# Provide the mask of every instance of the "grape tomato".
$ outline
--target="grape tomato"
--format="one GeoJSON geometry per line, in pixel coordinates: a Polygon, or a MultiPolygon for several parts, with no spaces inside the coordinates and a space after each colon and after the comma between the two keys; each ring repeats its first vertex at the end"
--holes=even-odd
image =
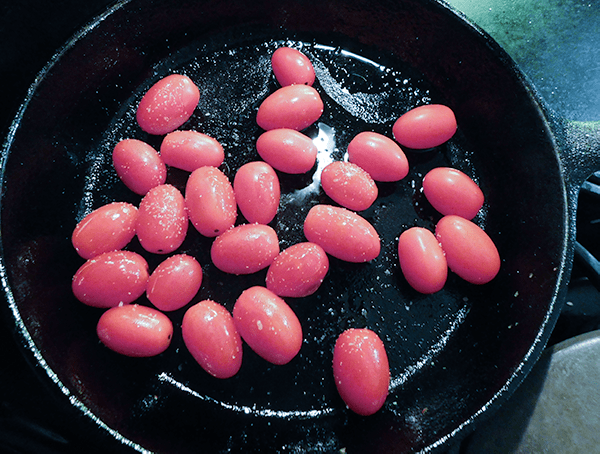
{"type": "Polygon", "coordinates": [[[104,253],[86,261],[76,272],[72,281],[72,287],[73,293],[78,300],[89,306],[101,308],[107,308],[116,306],[120,304],[129,304],[144,294],[149,276],[147,262],[141,255],[130,251],[115,251],[104,253]]]}
{"type": "Polygon", "coordinates": [[[257,123],[262,129],[267,130],[282,128],[287,128],[297,130],[303,130],[317,121],[322,115],[324,108],[323,102],[319,94],[313,87],[305,85],[290,85],[278,89],[267,97],[259,106],[256,118],[257,123]]]}
{"type": "Polygon", "coordinates": [[[177,254],[166,259],[158,265],[149,277],[146,287],[146,295],[149,301],[158,309],[162,311],[173,311],[181,308],[190,303],[199,290],[201,286],[203,274],[201,266],[194,257],[184,254],[177,254]]]}
{"type": "Polygon", "coordinates": [[[436,236],[444,251],[449,268],[460,277],[473,284],[484,284],[489,282],[498,274],[501,264],[499,253],[493,241],[483,229],[471,221],[455,215],[444,216],[436,225],[436,236]]]}
{"type": "Polygon", "coordinates": [[[307,56],[298,50],[288,47],[281,47],[274,52],[271,58],[272,70],[277,80],[281,86],[286,86],[296,84],[303,84],[312,86],[315,80],[315,73],[313,65],[307,56]]]}
{"type": "Polygon", "coordinates": [[[319,289],[329,269],[329,260],[325,251],[319,245],[308,242],[294,244],[281,252],[274,260],[268,270],[266,278],[266,288],[282,297],[303,297],[311,295],[319,289]]]}
{"type": "Polygon", "coordinates": [[[101,342],[107,347],[116,352],[126,356],[135,357],[151,357],[163,353],[171,343],[173,332],[173,325],[168,317],[155,309],[137,304],[114,307],[103,313],[97,324],[97,334],[101,342]]]}
{"type": "Polygon", "coordinates": [[[280,365],[287,364],[299,353],[303,340],[302,327],[296,315],[283,299],[264,287],[256,286],[243,291],[236,301],[233,310],[234,323],[242,338],[250,347],[256,353],[264,359],[274,364],[280,365]]]}
{"type": "Polygon", "coordinates": [[[455,133],[457,129],[457,122],[454,113],[449,107],[439,104],[432,104],[430,105],[424,105],[410,110],[398,118],[392,128],[394,137],[400,144],[413,149],[428,149],[441,145],[450,139],[455,133]]]}
{"type": "Polygon", "coordinates": [[[389,182],[399,181],[407,176],[409,169],[409,164],[405,154],[398,144],[391,139],[383,135],[373,132],[365,131],[356,135],[348,145],[347,149],[349,162],[355,163],[369,173],[372,178],[376,181],[389,182]]]}
{"type": "Polygon", "coordinates": [[[113,202],[100,207],[85,216],[76,226],[72,234],[72,244],[79,255],[86,260],[103,253],[122,249],[135,237],[135,226],[138,213],[138,209],[132,204],[124,202],[113,202]]]}
{"type": "Polygon", "coordinates": [[[256,143],[257,151],[263,160],[270,164],[272,167],[282,172],[292,174],[300,174],[305,173],[312,169],[316,162],[318,150],[311,138],[295,130],[287,128],[280,128],[267,131],[260,135],[256,143]]]}
{"type": "Polygon", "coordinates": [[[166,134],[175,130],[189,120],[197,106],[200,98],[199,89],[189,77],[178,74],[172,74],[156,82],[143,96],[136,111],[136,118],[139,125],[145,132],[156,135],[166,134]]]}
{"type": "Polygon", "coordinates": [[[367,328],[357,329],[352,328],[345,331],[339,336],[334,347],[333,358],[333,373],[337,389],[342,399],[353,412],[363,416],[368,416],[377,412],[384,404],[388,394],[390,379],[389,363],[384,344],[376,333],[367,328]]]}
{"type": "Polygon", "coordinates": [[[434,234],[430,231],[421,227],[412,227],[401,234],[399,238],[398,247],[398,253],[399,261],[403,274],[410,286],[420,293],[427,294],[435,293],[443,288],[447,279],[448,267],[444,253],[434,234]]]}
{"type": "Polygon", "coordinates": [[[203,369],[211,375],[217,378],[224,379],[234,376],[241,367],[243,353],[241,338],[235,326],[232,315],[221,305],[211,300],[204,300],[192,306],[185,312],[181,326],[184,343],[189,352],[203,369]]]}
{"type": "Polygon", "coordinates": [[[317,243],[329,254],[341,260],[358,263],[372,260],[378,256],[381,248],[379,235],[374,228],[367,220],[355,213],[344,208],[321,204],[311,208],[304,222],[304,233],[309,242],[317,243]]]}
{"type": "Polygon", "coordinates": [[[251,274],[268,267],[279,253],[279,241],[275,230],[269,226],[255,223],[236,226],[228,230],[214,240],[210,251],[213,264],[220,270],[227,273],[238,275],[251,274]]]}
{"type": "Polygon", "coordinates": [[[136,224],[136,233],[142,247],[149,252],[160,254],[167,254],[176,250],[183,242],[187,233],[189,223],[184,198],[178,189],[168,183],[151,189],[144,197],[140,203],[139,212],[136,224]]]}
{"type": "Polygon", "coordinates": [[[148,144],[140,140],[134,139],[124,139],[117,143],[113,150],[112,157],[114,167],[118,176],[127,187],[138,195],[144,195],[152,188],[166,182],[167,174],[166,166],[159,154],[155,149],[148,144]]]}
{"type": "Polygon", "coordinates": [[[215,237],[221,234],[234,225],[237,217],[237,205],[233,187],[226,175],[217,168],[210,166],[204,166],[191,173],[186,184],[185,195],[185,200],[189,218],[198,232],[207,237],[215,237]]]}
{"type": "Polygon", "coordinates": [[[281,193],[279,179],[275,171],[268,163],[259,161],[254,161],[245,164],[238,169],[234,178],[233,186],[235,198],[239,208],[242,214],[249,223],[254,223],[267,224],[271,222],[277,213],[279,206],[281,193]]]}
{"type": "Polygon", "coordinates": [[[205,166],[219,167],[224,162],[224,150],[221,144],[215,139],[205,134],[196,131],[188,130],[174,131],[166,135],[161,143],[160,154],[166,165],[187,171],[192,172],[198,168],[205,166]]]}
{"type": "Polygon", "coordinates": [[[350,162],[338,161],[334,161],[323,169],[321,176],[321,184],[325,192],[332,200],[346,208],[355,211],[362,211],[368,209],[378,197],[378,188],[371,176],[363,169],[357,165],[350,162]]]}
{"type": "Polygon", "coordinates": [[[439,212],[444,215],[457,215],[470,220],[474,218],[482,207],[484,203],[484,197],[483,193],[479,187],[469,176],[457,169],[446,167],[439,167],[433,169],[427,173],[423,179],[422,185],[424,194],[433,207],[439,212]]]}

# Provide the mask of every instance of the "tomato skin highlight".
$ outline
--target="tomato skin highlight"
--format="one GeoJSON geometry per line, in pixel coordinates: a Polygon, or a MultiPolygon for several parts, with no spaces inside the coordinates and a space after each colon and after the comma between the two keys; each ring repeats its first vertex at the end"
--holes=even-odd
{"type": "Polygon", "coordinates": [[[257,151],[263,160],[270,164],[274,168],[282,172],[292,174],[301,174],[309,171],[315,166],[318,151],[317,147],[309,137],[293,129],[287,128],[277,128],[265,132],[258,137],[256,144],[257,151]]]}
{"type": "Polygon", "coordinates": [[[198,168],[205,166],[219,167],[224,162],[224,151],[222,145],[215,139],[205,134],[195,131],[188,130],[184,131],[174,131],[166,135],[161,144],[160,150],[160,154],[166,165],[187,171],[192,172],[198,168]]]}
{"type": "Polygon", "coordinates": [[[308,57],[298,50],[288,47],[281,47],[274,52],[271,58],[272,70],[277,80],[281,86],[286,86],[296,84],[303,84],[312,86],[315,80],[315,73],[314,68],[308,57]]]}
{"type": "Polygon", "coordinates": [[[192,172],[187,181],[185,192],[185,200],[189,218],[198,232],[207,237],[215,237],[221,234],[234,225],[237,217],[237,205],[233,187],[226,175],[217,168],[210,166],[204,166],[192,172]]]}
{"type": "Polygon", "coordinates": [[[272,167],[265,162],[258,161],[254,161],[245,164],[238,169],[234,178],[233,187],[236,201],[241,212],[249,223],[253,223],[268,224],[273,220],[277,213],[279,207],[281,190],[278,176],[272,167]]]}
{"type": "Polygon", "coordinates": [[[409,171],[409,164],[405,154],[398,144],[391,139],[383,135],[373,132],[365,131],[356,135],[348,145],[347,149],[349,162],[355,163],[369,173],[369,174],[375,181],[386,182],[391,182],[398,181],[406,177],[409,171]]]}
{"type": "Polygon", "coordinates": [[[86,261],[76,272],[72,281],[72,291],[77,299],[87,305],[100,308],[107,308],[116,306],[120,304],[129,304],[141,296],[145,291],[148,278],[148,264],[142,256],[134,252],[128,251],[114,251],[104,253],[86,261]]]}
{"type": "Polygon", "coordinates": [[[156,82],[143,96],[136,111],[136,119],[140,127],[146,132],[156,135],[166,134],[173,131],[185,123],[192,115],[198,104],[200,96],[199,89],[189,77],[177,74],[172,74],[156,82]]]}
{"type": "Polygon", "coordinates": [[[346,330],[339,336],[334,347],[333,360],[333,372],[336,386],[340,395],[351,411],[363,416],[369,416],[379,411],[384,404],[387,397],[390,380],[389,364],[387,354],[383,343],[376,333],[366,328],[346,330]]]}
{"type": "Polygon", "coordinates": [[[326,194],[335,202],[350,210],[357,211],[363,211],[369,208],[377,198],[378,194],[378,188],[371,176],[363,169],[354,163],[341,161],[335,161],[325,167],[322,172],[321,177],[321,184],[326,194]]]}
{"type": "Polygon", "coordinates": [[[166,183],[167,169],[158,152],[148,144],[142,141],[135,139],[123,139],[113,148],[112,158],[114,167],[118,176],[127,187],[138,195],[145,195],[151,188],[166,183]]]}
{"type": "Polygon", "coordinates": [[[301,325],[296,315],[283,299],[264,287],[256,286],[244,291],[236,301],[233,310],[234,323],[243,340],[249,345],[252,350],[268,362],[279,365],[287,364],[299,353],[302,343],[303,337],[301,325]]]}
{"type": "Polygon", "coordinates": [[[181,325],[183,340],[189,352],[204,370],[216,378],[225,379],[234,376],[241,368],[243,353],[241,338],[235,326],[232,315],[221,305],[211,300],[203,300],[189,308],[185,313],[181,325]]]}
{"type": "Polygon", "coordinates": [[[283,128],[287,128],[300,131],[315,123],[322,115],[324,108],[323,102],[318,92],[311,86],[295,84],[280,88],[268,96],[259,106],[256,118],[257,123],[262,129],[267,130],[283,128]]]}
{"type": "Polygon", "coordinates": [[[474,218],[484,204],[484,196],[482,191],[472,179],[467,175],[459,170],[447,167],[439,167],[433,169],[427,173],[423,179],[423,191],[427,199],[436,210],[444,215],[457,215],[470,220],[474,218]]]}
{"type": "Polygon", "coordinates": [[[412,227],[401,234],[399,238],[398,247],[398,253],[400,265],[403,273],[409,285],[417,291],[424,294],[432,294],[442,289],[447,279],[448,267],[444,253],[435,236],[432,232],[424,228],[418,227],[412,227]]]}
{"type": "Polygon", "coordinates": [[[268,267],[279,253],[279,241],[275,230],[269,226],[261,224],[245,224],[231,228],[215,239],[211,247],[211,258],[215,266],[220,270],[227,273],[238,275],[252,274],[268,267]]]}
{"type": "Polygon", "coordinates": [[[72,234],[72,244],[79,255],[86,260],[103,253],[122,249],[135,237],[135,226],[138,213],[138,209],[134,205],[124,202],[114,202],[99,207],[84,217],[76,226],[72,234]]]}
{"type": "Polygon", "coordinates": [[[149,357],[161,354],[168,348],[172,340],[173,328],[172,323],[168,317],[155,309],[148,307],[134,304],[114,307],[103,313],[97,324],[97,335],[104,345],[114,351],[123,355],[133,357],[149,357]]]}
{"type": "Polygon", "coordinates": [[[457,129],[457,123],[454,113],[449,107],[439,104],[422,105],[410,110],[398,118],[394,124],[392,129],[394,137],[398,143],[407,147],[414,149],[428,149],[441,145],[450,139],[455,133],[457,129]]]}
{"type": "Polygon", "coordinates": [[[381,248],[379,235],[369,222],[357,214],[344,208],[321,204],[311,208],[304,222],[304,233],[309,242],[315,243],[322,247],[327,253],[341,260],[357,263],[366,262],[372,260],[378,256],[381,248]]]}
{"type": "Polygon", "coordinates": [[[167,254],[174,251],[181,246],[187,233],[189,223],[184,198],[178,189],[171,185],[165,184],[153,188],[145,195],[140,204],[136,227],[136,233],[143,248],[150,252],[158,254],[167,254]]]}
{"type": "Polygon", "coordinates": [[[329,269],[329,259],[323,248],[313,243],[306,242],[293,245],[281,252],[274,260],[270,266],[266,278],[266,288],[282,297],[301,297],[308,296],[316,292],[322,283],[329,269]]]}
{"type": "Polygon", "coordinates": [[[436,236],[444,251],[449,269],[470,283],[482,285],[489,282],[498,274],[501,264],[499,253],[494,243],[484,230],[471,221],[455,215],[443,216],[436,226],[436,236]]]}
{"type": "Polygon", "coordinates": [[[190,302],[198,292],[201,286],[203,274],[201,266],[194,257],[184,254],[177,254],[166,259],[158,265],[149,277],[146,287],[146,295],[149,301],[158,309],[162,311],[173,311],[181,308],[190,302]]]}

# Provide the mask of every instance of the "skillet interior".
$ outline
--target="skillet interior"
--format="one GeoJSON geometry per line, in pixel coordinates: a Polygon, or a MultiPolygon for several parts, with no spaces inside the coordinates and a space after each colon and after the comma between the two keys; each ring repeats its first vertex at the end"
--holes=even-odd
{"type": "MultiPolygon", "coordinates": [[[[103,423],[144,448],[165,452],[278,450],[372,452],[407,452],[439,444],[461,427],[468,426],[491,401],[510,392],[540,352],[558,313],[554,308],[568,264],[565,258],[567,223],[564,183],[549,129],[534,97],[510,62],[497,47],[438,4],[417,1],[365,2],[346,2],[234,2],[132,2],[116,9],[66,47],[44,74],[28,102],[10,140],[3,178],[2,221],[3,272],[9,300],[21,333],[69,393],[103,423]],[[69,280],[82,261],[73,251],[68,238],[76,222],[89,210],[114,199],[139,202],[118,180],[110,168],[110,150],[120,138],[137,137],[158,146],[160,141],[137,130],[132,115],[137,100],[152,82],[173,71],[183,71],[197,80],[202,92],[200,107],[185,128],[197,128],[221,140],[227,151],[225,171],[231,176],[246,161],[257,157],[252,145],[260,131],[253,121],[257,105],[276,85],[267,65],[270,53],[281,43],[301,45],[314,60],[327,109],[319,126],[305,131],[319,141],[323,158],[341,159],[349,139],[366,128],[390,135],[392,121],[412,106],[441,101],[455,109],[460,131],[449,144],[427,153],[408,153],[412,173],[399,184],[381,185],[379,202],[364,214],[383,236],[383,254],[369,265],[348,265],[334,260],[326,283],[312,299],[289,301],[303,324],[305,340],[300,356],[286,367],[271,367],[246,348],[243,368],[235,378],[221,382],[206,375],[187,353],[177,329],[184,311],[171,314],[177,330],[171,348],[158,358],[140,360],[120,357],[100,346],[93,330],[100,313],[73,300],[69,280]],[[498,245],[503,261],[501,273],[492,283],[479,288],[452,277],[443,292],[425,298],[411,290],[400,275],[394,252],[396,238],[403,229],[416,224],[432,228],[438,217],[418,193],[421,178],[429,168],[448,164],[461,168],[474,177],[486,194],[486,206],[477,219],[498,245]],[[346,327],[373,327],[386,343],[392,371],[392,391],[382,413],[362,419],[343,409],[330,373],[331,355],[336,336],[346,327]]],[[[199,298],[211,297],[230,308],[243,288],[264,282],[264,274],[234,278],[218,273],[206,258],[210,242],[192,233],[181,250],[198,256],[206,277],[199,298]]],[[[312,176],[281,179],[286,195],[275,223],[284,247],[302,239],[301,221],[310,205],[327,199],[316,191],[295,192],[312,184],[312,176]]],[[[171,171],[170,181],[182,188],[186,174],[171,171]]],[[[161,259],[147,255],[152,269],[161,259]]]]}

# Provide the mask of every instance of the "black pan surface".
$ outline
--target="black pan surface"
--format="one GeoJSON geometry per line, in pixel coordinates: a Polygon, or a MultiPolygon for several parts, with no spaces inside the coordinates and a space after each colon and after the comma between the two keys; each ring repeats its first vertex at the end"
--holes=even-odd
{"type": "MultiPolygon", "coordinates": [[[[405,452],[434,450],[474,423],[511,393],[540,353],[556,319],[571,265],[572,192],[563,171],[575,161],[560,159],[561,125],[546,116],[544,106],[507,56],[491,40],[437,2],[409,0],[393,2],[329,1],[314,5],[309,2],[132,2],[119,3],[67,44],[43,72],[22,107],[6,144],[3,164],[2,225],[2,279],[19,337],[29,357],[41,367],[83,418],[82,426],[114,449],[177,452],[405,452]],[[139,202],[139,198],[122,186],[111,167],[110,152],[119,139],[135,137],[159,147],[160,139],[141,132],[133,117],[138,100],[152,83],[174,71],[189,75],[200,86],[201,98],[197,111],[183,129],[197,129],[219,139],[227,152],[222,170],[232,178],[239,166],[258,157],[253,144],[261,131],[254,121],[258,104],[277,86],[269,66],[269,55],[280,45],[297,46],[311,58],[317,70],[316,86],[325,101],[325,112],[319,123],[305,131],[319,146],[319,164],[344,157],[345,147],[356,133],[368,129],[391,136],[391,125],[400,114],[415,106],[437,102],[448,104],[456,113],[460,130],[449,143],[422,154],[407,149],[411,172],[403,182],[379,185],[380,197],[364,214],[382,236],[382,254],[370,264],[347,264],[333,259],[327,281],[313,297],[288,301],[302,322],[305,338],[300,354],[287,366],[271,366],[246,348],[241,371],[229,380],[217,380],[205,373],[187,353],[178,330],[184,310],[169,314],[175,325],[173,344],[164,354],[148,359],[123,358],[100,345],[94,330],[101,311],[77,303],[70,291],[71,277],[82,262],[68,240],[76,222],[91,210],[112,200],[139,202]],[[452,274],[444,290],[430,297],[415,293],[402,278],[395,253],[397,235],[416,224],[433,229],[438,216],[420,194],[420,181],[429,168],[448,164],[469,173],[483,189],[487,202],[476,220],[496,242],[503,260],[500,275],[488,285],[473,287],[452,274]],[[392,376],[390,395],[382,411],[366,419],[350,413],[338,396],[331,372],[332,348],[338,334],[348,327],[374,328],[387,346],[392,376]]],[[[279,213],[272,224],[279,234],[282,249],[303,239],[301,227],[304,215],[315,203],[330,202],[318,188],[319,165],[305,176],[280,176],[284,194],[279,213]]],[[[248,286],[264,284],[265,273],[235,277],[218,272],[209,261],[210,242],[192,230],[179,252],[194,254],[204,267],[204,283],[195,301],[210,297],[231,309],[236,297],[248,286]]],[[[187,174],[170,169],[169,181],[183,190],[187,174]]],[[[164,257],[147,254],[134,242],[128,247],[145,255],[153,269],[164,257]]]]}

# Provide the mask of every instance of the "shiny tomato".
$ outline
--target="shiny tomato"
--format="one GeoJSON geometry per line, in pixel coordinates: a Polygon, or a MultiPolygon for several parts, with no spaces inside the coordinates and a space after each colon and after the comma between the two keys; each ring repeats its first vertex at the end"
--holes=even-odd
{"type": "Polygon", "coordinates": [[[97,325],[97,334],[101,342],[110,349],[120,354],[132,357],[148,357],[155,356],[165,351],[171,343],[173,331],[173,324],[167,316],[152,308],[135,304],[113,307],[102,314],[97,325]]]}
{"type": "Polygon", "coordinates": [[[390,379],[389,363],[384,344],[374,331],[364,328],[344,331],[338,338],[334,347],[333,360],[333,372],[336,386],[341,397],[349,408],[359,415],[368,416],[373,414],[380,410],[387,397],[390,379]]]}
{"type": "Polygon", "coordinates": [[[314,68],[308,57],[298,50],[287,47],[281,47],[274,52],[271,58],[271,62],[273,71],[277,80],[281,86],[286,86],[294,84],[301,84],[312,85],[315,80],[315,73],[314,68]]]}
{"type": "Polygon", "coordinates": [[[77,299],[87,305],[102,308],[107,308],[132,302],[141,296],[145,291],[149,275],[147,262],[141,255],[130,251],[115,251],[104,253],[86,261],[76,272],[72,281],[72,290],[77,299]]]}
{"type": "Polygon", "coordinates": [[[474,223],[461,217],[453,215],[443,216],[436,226],[436,236],[444,251],[449,268],[460,277],[473,284],[484,284],[489,282],[498,274],[501,264],[501,260],[497,249],[493,241],[484,230],[474,223]]]}
{"type": "Polygon", "coordinates": [[[324,279],[329,269],[329,260],[325,251],[319,245],[308,242],[303,242],[291,246],[280,253],[274,260],[268,270],[266,280],[266,287],[277,295],[284,297],[302,297],[310,295],[317,291],[324,279]]]}
{"type": "Polygon", "coordinates": [[[267,131],[260,135],[256,143],[256,148],[261,158],[271,165],[274,168],[282,172],[292,174],[300,174],[305,173],[312,169],[316,162],[318,150],[311,138],[295,130],[288,128],[280,128],[267,131]]]}
{"type": "Polygon", "coordinates": [[[200,96],[199,89],[189,77],[177,74],[172,74],[158,81],[148,90],[139,103],[136,113],[136,118],[139,125],[143,130],[151,134],[162,135],[173,131],[185,123],[192,115],[198,104],[200,96]]]}
{"type": "Polygon", "coordinates": [[[280,365],[287,364],[299,353],[302,343],[303,337],[301,325],[296,315],[283,299],[264,287],[256,286],[245,290],[236,301],[233,310],[234,323],[242,338],[250,347],[256,353],[264,359],[274,364],[280,365]]]}
{"type": "Polygon", "coordinates": [[[381,248],[379,235],[374,228],[367,220],[355,213],[344,208],[321,204],[311,208],[304,222],[304,233],[308,241],[318,244],[329,254],[341,260],[358,263],[372,260],[378,256],[381,248]]]}
{"type": "Polygon", "coordinates": [[[279,253],[279,241],[275,230],[269,226],[255,223],[236,226],[228,230],[214,240],[210,251],[212,261],[217,268],[224,272],[238,275],[251,274],[268,267],[279,253]]]}
{"type": "Polygon", "coordinates": [[[185,192],[185,200],[189,218],[198,232],[207,237],[215,237],[221,234],[234,225],[237,217],[237,206],[233,187],[226,175],[217,168],[210,166],[204,166],[192,172],[187,181],[185,192]]]}
{"type": "Polygon", "coordinates": [[[152,188],[166,182],[167,172],[166,166],[163,161],[158,152],[148,144],[142,141],[135,139],[126,139],[120,141],[115,147],[112,154],[112,158],[114,167],[118,176],[128,188],[137,194],[144,195],[152,188]]]}
{"type": "Polygon", "coordinates": [[[190,302],[194,298],[201,286],[203,274],[201,266],[194,257],[184,254],[177,254],[166,259],[158,265],[149,277],[146,288],[146,295],[149,301],[157,308],[162,311],[173,311],[181,308],[190,302]]]}
{"type": "Polygon", "coordinates": [[[131,204],[123,202],[113,202],[98,208],[87,215],[77,224],[72,235],[72,243],[75,249],[82,258],[89,259],[102,253],[121,249],[127,245],[135,235],[135,227],[138,211],[136,207],[131,204]]]}
{"type": "Polygon", "coordinates": [[[281,193],[279,179],[273,168],[265,162],[258,161],[254,161],[245,164],[238,169],[234,178],[233,187],[236,201],[241,212],[249,223],[254,223],[267,224],[271,222],[277,213],[279,206],[281,193]]]}
{"type": "Polygon", "coordinates": [[[419,292],[426,294],[434,293],[442,289],[447,279],[448,267],[444,253],[434,234],[430,231],[424,228],[418,227],[412,227],[401,234],[399,238],[398,247],[398,253],[401,269],[409,285],[419,292]]]}
{"type": "Polygon", "coordinates": [[[225,379],[234,376],[241,367],[243,351],[241,338],[234,324],[232,315],[221,305],[211,300],[204,300],[189,308],[184,315],[181,326],[183,339],[187,349],[204,370],[216,378],[225,379]]]}
{"type": "Polygon", "coordinates": [[[400,144],[413,149],[428,149],[441,145],[450,139],[455,133],[457,129],[457,122],[454,113],[449,107],[439,104],[431,104],[414,108],[402,115],[393,125],[393,133],[394,137],[400,144]]]}
{"type": "Polygon", "coordinates": [[[322,172],[321,177],[321,184],[324,191],[333,201],[353,211],[362,211],[368,209],[378,197],[378,188],[371,176],[363,169],[354,163],[341,161],[335,161],[325,167],[322,172]]]}
{"type": "Polygon", "coordinates": [[[349,162],[355,163],[369,173],[369,174],[375,181],[388,182],[399,181],[407,176],[409,169],[409,164],[405,154],[398,144],[391,139],[381,134],[373,132],[366,131],[360,133],[354,137],[348,145],[347,149],[349,162]]]}
{"type": "Polygon", "coordinates": [[[205,134],[196,131],[186,130],[180,131],[174,131],[166,135],[161,144],[160,150],[160,154],[166,165],[191,172],[203,166],[209,166],[218,167],[224,162],[224,151],[222,145],[215,139],[205,134]]]}
{"type": "Polygon", "coordinates": [[[184,198],[178,189],[171,185],[165,184],[151,189],[144,197],[140,203],[139,212],[136,224],[136,233],[142,247],[149,252],[160,254],[165,254],[175,251],[183,242],[187,233],[189,223],[184,198]]]}
{"type": "Polygon", "coordinates": [[[323,102],[318,92],[311,86],[295,84],[283,87],[277,90],[266,98],[259,107],[256,119],[257,123],[262,129],[267,130],[282,128],[287,128],[297,130],[303,130],[317,121],[322,115],[324,108],[323,102]]]}
{"type": "Polygon", "coordinates": [[[435,209],[444,215],[457,215],[470,220],[477,214],[483,205],[484,201],[484,196],[482,191],[477,185],[469,176],[457,169],[446,167],[439,167],[433,169],[426,174],[422,184],[424,193],[427,199],[435,209]]]}

